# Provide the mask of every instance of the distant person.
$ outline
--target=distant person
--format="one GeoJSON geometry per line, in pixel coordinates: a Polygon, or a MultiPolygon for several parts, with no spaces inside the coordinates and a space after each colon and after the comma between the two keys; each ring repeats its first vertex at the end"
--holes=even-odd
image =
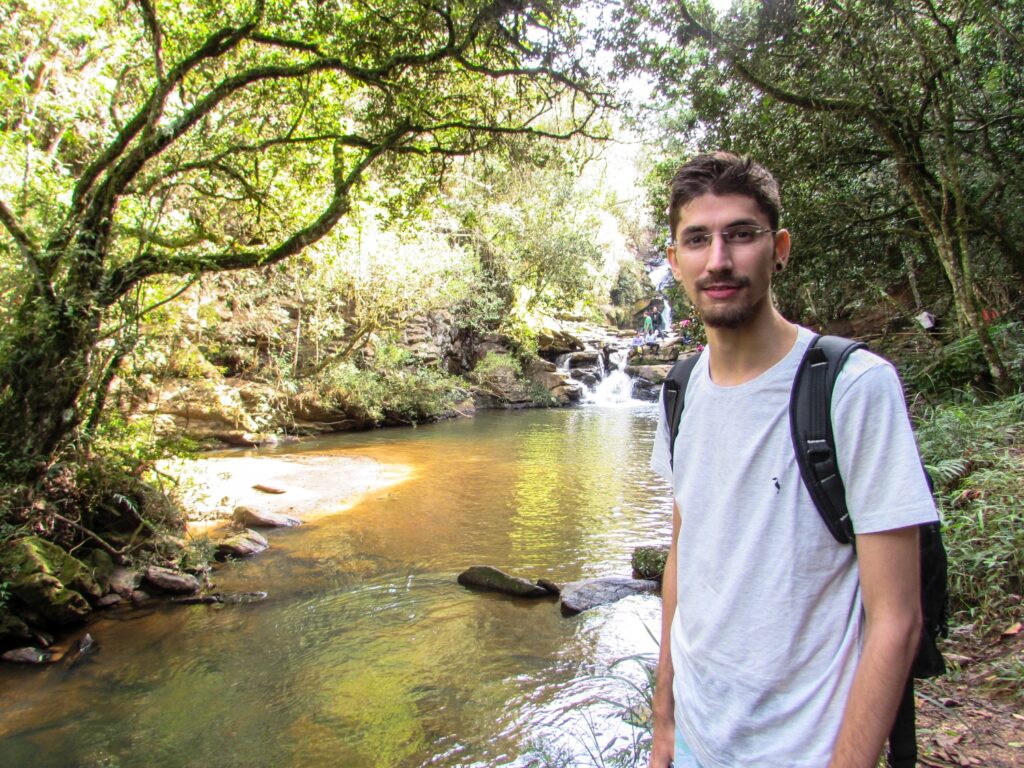
{"type": "Polygon", "coordinates": [[[764,167],[726,152],[696,157],[680,168],[671,183],[669,264],[703,321],[708,344],[692,372],[672,462],[665,411],[661,408],[651,464],[671,484],[674,503],[671,545],[664,576],[662,634],[653,705],[652,768],[762,768],[875,768],[893,722],[921,633],[918,525],[938,518],[914,442],[899,381],[891,364],[862,349],[854,352],[839,373],[831,404],[838,459],[857,546],[839,544],[828,531],[801,479],[794,456],[788,412],[793,378],[813,333],[786,320],[772,304],[771,281],[790,261],[790,235],[780,227],[778,184],[764,167]]]}
{"type": "Polygon", "coordinates": [[[654,328],[654,323],[650,310],[645,310],[643,318],[643,327],[642,329],[645,335],[653,332],[654,328]]]}

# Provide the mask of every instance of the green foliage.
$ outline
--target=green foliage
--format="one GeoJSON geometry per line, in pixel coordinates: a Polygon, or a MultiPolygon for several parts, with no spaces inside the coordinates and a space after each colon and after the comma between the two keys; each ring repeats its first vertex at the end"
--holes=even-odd
{"type": "Polygon", "coordinates": [[[393,345],[383,345],[372,360],[372,367],[361,368],[351,361],[341,362],[325,370],[313,381],[315,389],[327,402],[367,426],[385,424],[412,424],[432,421],[452,413],[453,409],[468,396],[466,386],[461,379],[447,375],[433,367],[412,365],[406,351],[393,345]]]}
{"type": "MultiPolygon", "coordinates": [[[[987,389],[991,388],[991,381],[977,333],[971,333],[942,347],[938,355],[932,359],[914,359],[901,367],[908,382],[914,390],[934,399],[945,397],[950,390],[987,389]]],[[[1024,323],[1013,321],[991,326],[989,330],[993,342],[999,350],[1003,361],[1016,381],[1024,381],[1024,323]]]]}
{"type": "Polygon", "coordinates": [[[1019,394],[987,405],[966,402],[931,408],[918,423],[917,436],[923,459],[933,478],[944,522],[944,534],[950,561],[949,574],[952,609],[987,628],[1024,587],[1024,494],[1022,458],[1024,454],[1024,437],[1019,430],[1024,418],[1024,395],[1019,394]]]}

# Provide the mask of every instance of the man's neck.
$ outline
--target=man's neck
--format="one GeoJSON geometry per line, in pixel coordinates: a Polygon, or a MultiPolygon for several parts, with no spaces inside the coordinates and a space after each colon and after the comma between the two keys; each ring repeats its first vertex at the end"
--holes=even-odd
{"type": "Polygon", "coordinates": [[[712,381],[721,386],[736,386],[756,378],[777,363],[792,349],[797,337],[797,326],[784,318],[772,307],[763,319],[740,328],[706,328],[710,353],[709,363],[712,381]]]}

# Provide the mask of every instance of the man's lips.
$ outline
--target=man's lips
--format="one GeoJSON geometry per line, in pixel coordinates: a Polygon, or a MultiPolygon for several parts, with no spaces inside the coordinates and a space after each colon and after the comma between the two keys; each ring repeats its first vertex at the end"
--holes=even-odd
{"type": "Polygon", "coordinates": [[[732,297],[737,293],[746,285],[746,281],[722,281],[702,281],[698,283],[697,287],[706,295],[714,299],[726,299],[732,297]]]}

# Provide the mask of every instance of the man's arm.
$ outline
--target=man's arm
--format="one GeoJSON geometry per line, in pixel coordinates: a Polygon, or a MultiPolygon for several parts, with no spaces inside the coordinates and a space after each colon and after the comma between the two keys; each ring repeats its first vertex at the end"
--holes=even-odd
{"type": "Polygon", "coordinates": [[[675,728],[673,685],[674,673],[671,652],[671,628],[676,610],[677,584],[677,545],[680,523],[680,513],[674,501],[671,543],[662,578],[662,621],[659,658],[652,704],[653,720],[652,750],[649,768],[668,768],[673,757],[675,728]]]}
{"type": "Polygon", "coordinates": [[[858,535],[856,541],[862,596],[866,623],[863,649],[848,699],[830,768],[874,768],[890,731],[919,641],[921,624],[918,528],[914,526],[885,532],[858,535]]]}

